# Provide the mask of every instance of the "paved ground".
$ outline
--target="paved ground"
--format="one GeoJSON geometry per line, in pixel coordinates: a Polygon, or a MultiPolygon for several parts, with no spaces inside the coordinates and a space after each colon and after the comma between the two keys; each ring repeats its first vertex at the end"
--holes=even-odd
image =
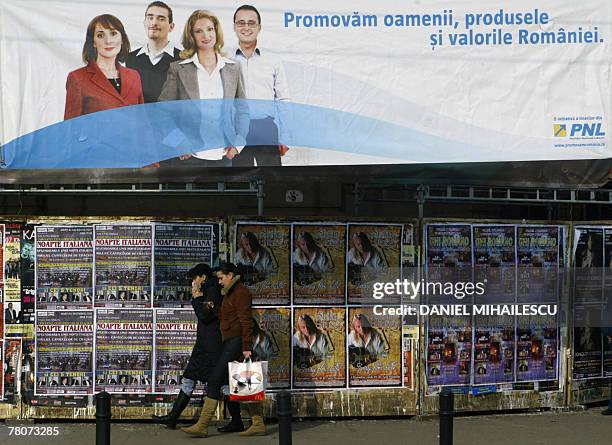
{"type": "MultiPolygon", "coordinates": [[[[455,419],[455,445],[541,445],[571,445],[610,444],[612,439],[612,416],[600,416],[601,407],[585,411],[565,413],[542,413],[460,417],[455,419]]],[[[434,418],[423,420],[412,419],[402,420],[354,420],[293,422],[293,445],[344,445],[397,445],[416,444],[421,445],[438,444],[438,421],[434,418]]],[[[270,435],[254,438],[241,438],[237,434],[223,435],[217,434],[215,428],[210,429],[215,433],[207,439],[190,438],[180,431],[173,431],[148,423],[116,423],[112,425],[111,445],[147,445],[166,444],[173,445],[205,443],[211,445],[251,445],[278,444],[278,429],[276,424],[268,425],[270,435]]],[[[61,444],[78,445],[82,444],[91,445],[95,444],[95,424],[77,423],[21,423],[13,421],[9,423],[0,423],[0,444],[37,444],[50,445],[61,444]],[[8,428],[21,425],[38,427],[57,426],[61,428],[60,436],[54,439],[49,437],[31,437],[13,436],[8,440],[8,428]]]]}

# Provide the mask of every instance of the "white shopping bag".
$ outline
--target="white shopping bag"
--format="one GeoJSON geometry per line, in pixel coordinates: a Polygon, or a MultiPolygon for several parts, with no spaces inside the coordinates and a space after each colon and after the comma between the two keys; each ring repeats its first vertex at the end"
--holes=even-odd
{"type": "Polygon", "coordinates": [[[265,391],[267,387],[267,383],[268,361],[251,362],[250,358],[241,363],[236,361],[228,363],[229,377],[230,400],[234,401],[249,402],[261,401],[265,399],[265,391]]]}

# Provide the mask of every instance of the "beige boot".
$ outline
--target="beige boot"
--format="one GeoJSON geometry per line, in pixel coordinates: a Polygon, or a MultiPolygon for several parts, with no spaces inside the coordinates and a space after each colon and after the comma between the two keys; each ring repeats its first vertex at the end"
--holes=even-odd
{"type": "Polygon", "coordinates": [[[245,431],[238,434],[241,436],[262,436],[266,434],[266,429],[263,416],[263,407],[262,403],[253,403],[248,405],[248,410],[251,416],[251,426],[245,431]]]}
{"type": "Polygon", "coordinates": [[[210,421],[214,415],[218,404],[218,400],[212,399],[207,397],[198,420],[195,424],[189,427],[185,428],[181,428],[181,430],[188,434],[199,437],[207,437],[208,433],[208,425],[210,421]]]}

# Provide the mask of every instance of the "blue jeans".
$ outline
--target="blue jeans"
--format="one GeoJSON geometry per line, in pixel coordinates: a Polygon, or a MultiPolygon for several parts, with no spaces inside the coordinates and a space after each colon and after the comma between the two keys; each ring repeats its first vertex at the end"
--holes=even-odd
{"type": "Polygon", "coordinates": [[[207,397],[212,399],[219,400],[221,397],[221,390],[222,386],[227,384],[229,379],[228,372],[228,363],[239,359],[242,355],[242,337],[234,337],[222,343],[219,359],[209,377],[207,393],[207,397]]]}

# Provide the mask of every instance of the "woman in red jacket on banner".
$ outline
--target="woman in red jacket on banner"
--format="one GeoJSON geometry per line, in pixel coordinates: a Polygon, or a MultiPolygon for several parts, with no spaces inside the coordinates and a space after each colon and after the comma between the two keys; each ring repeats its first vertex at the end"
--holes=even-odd
{"type": "Polygon", "coordinates": [[[144,103],[140,77],[137,71],[121,66],[119,62],[124,62],[130,50],[130,43],[121,21],[113,15],[103,14],[92,19],[88,26],[82,53],[82,58],[86,66],[71,72],[68,76],[66,86],[67,93],[64,120],[95,112],[119,107],[144,103]]]}

